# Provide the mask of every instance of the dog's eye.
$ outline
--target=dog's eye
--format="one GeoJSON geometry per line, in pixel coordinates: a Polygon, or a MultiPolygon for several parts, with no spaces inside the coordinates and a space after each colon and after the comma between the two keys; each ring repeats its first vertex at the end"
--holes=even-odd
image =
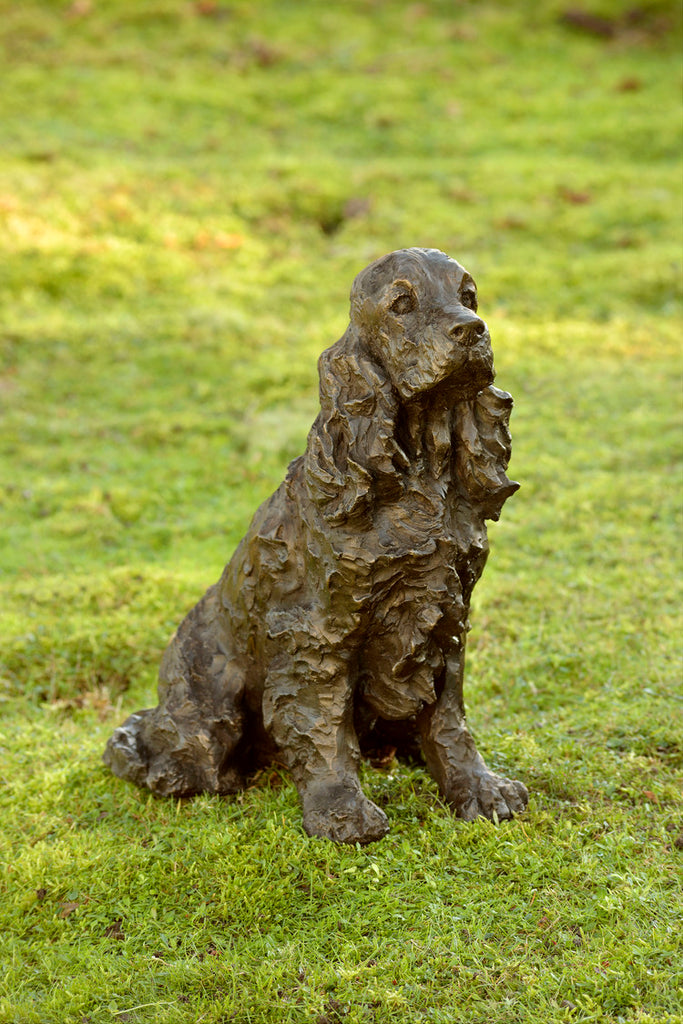
{"type": "Polygon", "coordinates": [[[478,304],[476,294],[474,291],[469,290],[462,293],[461,304],[475,312],[478,310],[478,304]]]}
{"type": "Polygon", "coordinates": [[[413,295],[407,292],[403,292],[391,303],[390,309],[394,314],[398,316],[406,314],[412,311],[415,306],[415,300],[413,295]]]}

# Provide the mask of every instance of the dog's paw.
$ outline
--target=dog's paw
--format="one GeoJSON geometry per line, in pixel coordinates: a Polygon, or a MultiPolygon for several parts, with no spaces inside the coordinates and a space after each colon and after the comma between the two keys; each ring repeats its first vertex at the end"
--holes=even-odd
{"type": "Polygon", "coordinates": [[[353,786],[346,784],[334,783],[306,788],[302,794],[304,828],[308,835],[326,838],[338,843],[367,844],[381,839],[389,830],[389,823],[385,813],[363,794],[359,786],[353,786]]]}
{"type": "Polygon", "coordinates": [[[482,816],[490,820],[499,821],[510,819],[515,815],[525,810],[529,798],[527,789],[522,782],[499,776],[492,772],[487,767],[468,777],[467,782],[456,790],[449,792],[446,796],[447,801],[455,810],[457,817],[467,821],[473,821],[482,816]]]}

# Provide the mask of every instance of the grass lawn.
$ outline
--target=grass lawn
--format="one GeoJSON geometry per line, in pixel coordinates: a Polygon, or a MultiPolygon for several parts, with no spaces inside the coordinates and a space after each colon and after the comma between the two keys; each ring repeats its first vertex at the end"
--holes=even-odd
{"type": "Polygon", "coordinates": [[[9,1024],[333,1023],[683,1022],[681,575],[681,213],[679,5],[661,0],[520,1],[280,0],[4,0],[0,5],[3,86],[0,95],[0,852],[0,1021],[9,1024]],[[265,771],[240,798],[161,802],[110,775],[99,760],[107,737],[130,711],[152,703],[159,656],[184,613],[219,575],[254,512],[302,449],[317,408],[316,356],[344,332],[350,281],[373,258],[407,244],[441,247],[473,272],[494,343],[499,385],[514,394],[512,475],[523,484],[490,531],[493,556],[475,595],[467,677],[471,727],[489,764],[528,783],[529,812],[502,827],[454,821],[425,770],[404,765],[364,769],[364,786],[392,821],[389,837],[369,848],[339,847],[303,834],[295,789],[286,776],[265,771]]]}

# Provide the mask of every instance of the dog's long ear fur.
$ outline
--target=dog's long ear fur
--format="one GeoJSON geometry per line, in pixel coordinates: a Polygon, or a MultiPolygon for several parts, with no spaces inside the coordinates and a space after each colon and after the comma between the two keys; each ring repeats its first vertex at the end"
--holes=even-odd
{"type": "Polygon", "coordinates": [[[358,328],[352,323],[342,338],[322,354],[319,360],[320,394],[321,410],[310,431],[305,458],[306,475],[309,492],[327,520],[333,525],[362,520],[369,512],[375,495],[388,495],[400,488],[395,460],[405,459],[394,437],[397,400],[384,369],[374,361],[362,344],[358,328]]]}
{"type": "Polygon", "coordinates": [[[482,390],[473,400],[459,403],[456,408],[455,423],[455,435],[457,474],[473,505],[478,508],[486,519],[498,520],[503,505],[507,498],[519,488],[519,484],[509,479],[506,474],[511,452],[511,438],[509,430],[509,421],[513,403],[512,398],[509,394],[491,385],[482,390]]]}

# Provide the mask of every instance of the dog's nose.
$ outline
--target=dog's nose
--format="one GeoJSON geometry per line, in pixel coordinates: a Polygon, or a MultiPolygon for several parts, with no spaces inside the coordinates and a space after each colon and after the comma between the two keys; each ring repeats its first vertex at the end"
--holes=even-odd
{"type": "Polygon", "coordinates": [[[465,323],[456,324],[450,329],[449,333],[452,338],[459,343],[467,345],[473,344],[486,333],[487,329],[485,322],[478,318],[474,318],[465,323]]]}

